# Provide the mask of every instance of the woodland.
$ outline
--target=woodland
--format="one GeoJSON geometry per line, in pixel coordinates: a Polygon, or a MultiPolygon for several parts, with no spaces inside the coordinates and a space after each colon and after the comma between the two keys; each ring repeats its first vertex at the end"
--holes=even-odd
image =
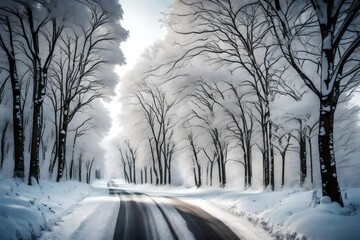
{"type": "Polygon", "coordinates": [[[231,0],[175,0],[165,13],[162,21],[168,32],[164,39],[158,41],[145,51],[135,67],[119,80],[113,70],[114,66],[126,63],[119,46],[130,34],[121,26],[122,8],[116,1],[97,0],[47,1],[5,0],[0,3],[0,112],[0,159],[2,172],[11,172],[13,177],[33,184],[43,177],[56,180],[69,179],[90,182],[91,177],[102,178],[106,167],[103,163],[106,150],[116,172],[111,174],[135,184],[212,186],[217,187],[237,186],[243,189],[262,188],[272,191],[295,185],[309,189],[322,187],[322,195],[343,206],[340,187],[359,186],[359,108],[355,99],[360,81],[360,54],[359,50],[360,2],[355,0],[322,1],[268,0],[241,1],[231,0]],[[115,94],[121,111],[113,122],[122,128],[120,132],[103,151],[99,143],[105,136],[111,122],[101,101],[110,99],[115,94]]]}

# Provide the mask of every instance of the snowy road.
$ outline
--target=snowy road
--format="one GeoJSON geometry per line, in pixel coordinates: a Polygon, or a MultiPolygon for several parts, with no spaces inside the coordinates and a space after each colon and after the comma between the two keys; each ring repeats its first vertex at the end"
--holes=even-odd
{"type": "Polygon", "coordinates": [[[126,191],[119,189],[112,189],[110,193],[119,195],[120,201],[120,206],[119,213],[115,230],[114,239],[194,239],[239,239],[229,227],[219,220],[198,207],[189,204],[176,199],[161,197],[154,197],[141,193],[135,193],[126,191]]]}
{"type": "Polygon", "coordinates": [[[98,185],[93,185],[94,191],[91,195],[71,208],[52,224],[50,231],[44,231],[40,239],[53,240],[81,239],[93,240],[105,240],[114,239],[118,240],[137,239],[177,240],[206,239],[214,239],[218,240],[225,239],[242,239],[272,239],[269,235],[245,219],[230,215],[215,209],[202,200],[203,195],[187,193],[163,191],[159,188],[138,187],[130,185],[122,185],[112,184],[106,188],[106,182],[98,185]]]}

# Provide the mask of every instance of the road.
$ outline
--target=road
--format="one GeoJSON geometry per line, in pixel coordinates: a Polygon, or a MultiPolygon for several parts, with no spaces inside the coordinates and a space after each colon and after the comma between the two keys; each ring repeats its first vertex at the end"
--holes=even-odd
{"type": "Polygon", "coordinates": [[[165,239],[186,240],[190,239],[211,240],[223,240],[240,239],[233,231],[221,221],[200,208],[177,199],[167,197],[151,196],[143,193],[131,192],[120,189],[115,186],[111,182],[109,190],[111,195],[117,195],[120,199],[120,206],[113,240],[130,239],[134,240],[139,239],[165,239]]]}

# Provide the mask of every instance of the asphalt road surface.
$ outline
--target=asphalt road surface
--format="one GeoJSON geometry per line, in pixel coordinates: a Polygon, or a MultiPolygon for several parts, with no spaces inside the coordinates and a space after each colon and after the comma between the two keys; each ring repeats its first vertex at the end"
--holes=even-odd
{"type": "Polygon", "coordinates": [[[152,239],[156,240],[163,239],[188,240],[192,239],[209,240],[234,240],[239,238],[232,230],[221,221],[200,208],[177,199],[155,196],[150,196],[142,193],[130,192],[122,190],[111,184],[109,191],[111,195],[117,195],[120,199],[120,207],[114,235],[114,240],[128,240],[152,239]]]}

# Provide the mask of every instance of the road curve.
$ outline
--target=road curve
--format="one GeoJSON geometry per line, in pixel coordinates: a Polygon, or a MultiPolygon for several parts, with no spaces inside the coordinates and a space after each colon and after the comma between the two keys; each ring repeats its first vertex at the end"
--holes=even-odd
{"type": "Polygon", "coordinates": [[[109,193],[118,195],[120,199],[120,207],[113,240],[125,240],[129,239],[133,240],[152,239],[165,239],[186,240],[190,239],[209,240],[230,240],[240,239],[232,230],[221,221],[200,208],[174,198],[154,197],[141,193],[129,192],[111,186],[109,193]]]}

